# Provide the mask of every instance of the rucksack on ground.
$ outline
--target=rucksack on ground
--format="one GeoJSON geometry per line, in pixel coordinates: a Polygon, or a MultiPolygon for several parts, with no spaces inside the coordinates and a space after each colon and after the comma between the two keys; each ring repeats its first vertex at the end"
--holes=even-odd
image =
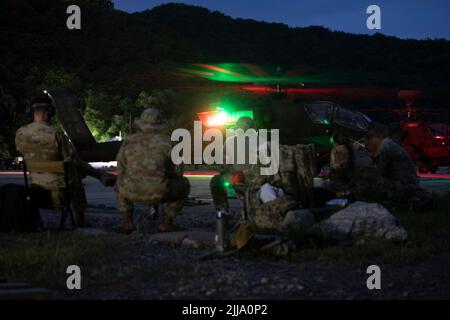
{"type": "Polygon", "coordinates": [[[36,198],[31,195],[29,189],[21,185],[10,184],[0,187],[0,232],[12,232],[25,233],[38,231],[42,225],[40,217],[40,212],[38,207],[32,199],[36,198]]]}

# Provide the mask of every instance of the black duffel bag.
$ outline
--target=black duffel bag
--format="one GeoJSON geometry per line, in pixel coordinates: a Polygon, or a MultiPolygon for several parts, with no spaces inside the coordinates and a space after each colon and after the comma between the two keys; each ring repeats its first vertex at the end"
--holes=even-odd
{"type": "Polygon", "coordinates": [[[33,200],[37,198],[30,189],[22,185],[8,184],[0,187],[0,232],[16,232],[21,233],[34,232],[40,230],[42,227],[42,221],[41,221],[39,208],[33,200]]]}

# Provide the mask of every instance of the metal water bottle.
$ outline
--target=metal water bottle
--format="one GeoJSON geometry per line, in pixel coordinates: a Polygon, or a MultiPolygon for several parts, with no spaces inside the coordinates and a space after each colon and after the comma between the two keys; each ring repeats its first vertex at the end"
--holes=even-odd
{"type": "Polygon", "coordinates": [[[228,222],[228,216],[226,212],[220,209],[217,210],[216,223],[216,231],[215,240],[216,250],[220,252],[224,252],[228,250],[229,246],[228,222]]]}
{"type": "Polygon", "coordinates": [[[159,205],[155,205],[151,207],[150,212],[150,216],[151,220],[155,221],[159,220],[159,205]]]}

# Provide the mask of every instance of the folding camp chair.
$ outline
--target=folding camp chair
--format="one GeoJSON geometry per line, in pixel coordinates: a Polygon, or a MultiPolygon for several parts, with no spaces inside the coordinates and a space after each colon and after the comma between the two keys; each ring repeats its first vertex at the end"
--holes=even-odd
{"type": "Polygon", "coordinates": [[[26,188],[30,191],[30,194],[38,207],[43,209],[47,209],[60,211],[61,215],[60,226],[61,230],[65,228],[65,223],[68,216],[72,225],[72,230],[75,229],[75,223],[73,213],[71,206],[72,198],[72,190],[68,182],[68,172],[67,167],[69,164],[62,161],[42,161],[28,160],[23,162],[23,169],[26,188]],[[31,173],[50,173],[58,175],[64,175],[64,180],[65,186],[62,188],[54,189],[50,189],[37,185],[29,185],[27,174],[27,171],[31,173]]]}

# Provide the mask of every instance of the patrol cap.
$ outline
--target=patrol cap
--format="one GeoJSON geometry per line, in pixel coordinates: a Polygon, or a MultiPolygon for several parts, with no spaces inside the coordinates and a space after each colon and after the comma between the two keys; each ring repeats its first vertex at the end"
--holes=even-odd
{"type": "Polygon", "coordinates": [[[145,132],[145,131],[161,129],[165,128],[165,125],[162,119],[160,111],[154,108],[148,108],[142,112],[140,119],[139,119],[135,121],[136,125],[140,128],[140,130],[145,132]]]}

